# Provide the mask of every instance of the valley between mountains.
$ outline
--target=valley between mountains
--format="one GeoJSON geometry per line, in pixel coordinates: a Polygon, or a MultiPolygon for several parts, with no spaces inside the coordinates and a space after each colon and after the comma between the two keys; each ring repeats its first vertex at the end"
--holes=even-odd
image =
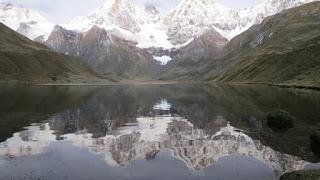
{"type": "Polygon", "coordinates": [[[320,88],[320,2],[315,0],[267,0],[260,4],[242,9],[234,9],[223,6],[215,0],[184,0],[176,7],[166,13],[160,13],[155,6],[149,4],[143,7],[137,5],[131,0],[107,0],[104,5],[88,14],[74,19],[66,24],[54,24],[48,20],[35,10],[4,3],[0,3],[0,82],[54,83],[83,83],[102,84],[128,82],[142,82],[161,81],[165,82],[182,81],[194,81],[220,83],[247,83],[314,88],[320,88]]]}

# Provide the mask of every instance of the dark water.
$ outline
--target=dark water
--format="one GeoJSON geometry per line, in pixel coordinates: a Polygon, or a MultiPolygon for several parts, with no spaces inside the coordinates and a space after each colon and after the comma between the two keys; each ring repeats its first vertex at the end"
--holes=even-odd
{"type": "Polygon", "coordinates": [[[155,179],[209,179],[272,180],[277,179],[284,172],[308,168],[319,168],[319,157],[311,150],[309,137],[313,129],[320,125],[320,92],[306,90],[284,89],[262,86],[212,86],[196,84],[179,84],[175,85],[125,86],[69,86],[26,86],[0,85],[0,179],[140,179],[150,180],[155,179]],[[283,109],[296,116],[294,128],[279,131],[271,129],[266,125],[266,114],[275,109],[283,109]]]}

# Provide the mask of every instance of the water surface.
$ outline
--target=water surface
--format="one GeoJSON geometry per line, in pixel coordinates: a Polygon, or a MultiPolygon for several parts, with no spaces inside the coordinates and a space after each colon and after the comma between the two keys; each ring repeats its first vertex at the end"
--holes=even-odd
{"type": "Polygon", "coordinates": [[[194,84],[178,84],[172,85],[110,86],[30,86],[0,85],[0,179],[157,179],[217,179],[270,180],[277,179],[284,172],[308,168],[318,168],[319,157],[310,148],[309,137],[312,131],[320,122],[320,93],[316,91],[291,89],[283,89],[265,86],[221,86],[194,84]],[[279,131],[268,127],[266,123],[267,113],[275,109],[283,109],[293,114],[296,118],[294,128],[279,131]]]}

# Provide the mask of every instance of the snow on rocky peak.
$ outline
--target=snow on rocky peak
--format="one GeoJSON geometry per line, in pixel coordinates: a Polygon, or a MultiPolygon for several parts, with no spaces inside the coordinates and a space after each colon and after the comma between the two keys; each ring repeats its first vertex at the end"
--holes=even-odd
{"type": "Polygon", "coordinates": [[[42,36],[44,39],[48,37],[54,26],[54,24],[50,22],[39,13],[37,11],[22,7],[15,6],[9,3],[0,3],[0,22],[1,22],[9,27],[14,30],[22,34],[31,39],[34,39],[40,37],[38,36],[42,36]]]}
{"type": "Polygon", "coordinates": [[[164,21],[170,40],[173,44],[177,44],[187,42],[189,39],[197,37],[203,33],[203,32],[212,27],[222,35],[229,40],[239,34],[246,30],[250,27],[255,24],[261,23],[264,18],[276,14],[283,10],[311,2],[316,0],[266,0],[263,3],[246,8],[240,9],[232,9],[224,6],[217,2],[217,0],[183,0],[180,4],[164,17],[164,21]]]}
{"type": "MultiPolygon", "coordinates": [[[[176,7],[166,14],[160,14],[158,10],[151,4],[147,4],[144,8],[135,4],[134,0],[105,0],[105,4],[88,15],[83,17],[77,17],[69,23],[62,25],[66,29],[86,32],[95,25],[112,33],[120,38],[131,42],[139,48],[157,48],[170,49],[174,48],[178,49],[189,44],[194,39],[198,38],[209,29],[213,29],[229,40],[255,24],[261,23],[265,17],[276,14],[283,10],[317,0],[266,0],[260,4],[246,8],[240,9],[232,9],[224,6],[215,0],[182,0],[176,7]]],[[[24,35],[32,39],[42,36],[46,38],[55,26],[34,10],[21,7],[16,7],[10,4],[2,3],[0,6],[0,21],[24,35]]]]}
{"type": "Polygon", "coordinates": [[[69,23],[66,28],[75,28],[75,30],[85,31],[89,29],[94,25],[104,28],[109,29],[113,27],[118,27],[123,29],[134,33],[140,31],[139,23],[149,20],[149,17],[143,15],[145,14],[143,10],[136,7],[132,0],[106,0],[103,6],[92,12],[88,16],[84,17],[80,17],[76,18],[69,23]]]}
{"type": "Polygon", "coordinates": [[[246,30],[250,27],[255,24],[261,23],[264,18],[268,16],[273,15],[283,10],[306,3],[311,2],[316,0],[267,0],[260,4],[246,8],[240,9],[234,9],[223,6],[216,0],[182,0],[176,7],[166,14],[159,14],[159,12],[154,6],[149,4],[144,7],[137,6],[133,0],[106,0],[105,4],[100,8],[94,11],[85,17],[79,17],[75,19],[70,23],[64,26],[68,29],[72,29],[84,32],[95,25],[110,31],[115,32],[118,37],[135,43],[138,48],[152,48],[150,47],[169,49],[183,47],[204,33],[209,29],[214,29],[229,40],[246,30]]]}
{"type": "Polygon", "coordinates": [[[137,5],[131,0],[107,0],[103,6],[92,12],[88,16],[82,17],[78,17],[73,20],[68,24],[64,25],[67,29],[77,30],[82,32],[86,31],[95,25],[110,31],[117,32],[118,36],[124,39],[137,43],[137,47],[141,48],[158,47],[164,47],[169,49],[174,46],[169,42],[167,37],[166,30],[162,27],[161,16],[158,10],[152,5],[146,5],[145,7],[141,7],[137,5]]]}
{"type": "Polygon", "coordinates": [[[200,35],[212,26],[215,21],[222,19],[227,16],[230,9],[221,5],[214,0],[182,0],[178,6],[169,12],[164,18],[164,24],[167,28],[168,36],[170,37],[170,41],[174,44],[182,44],[186,42],[190,39],[196,37],[200,35]]]}

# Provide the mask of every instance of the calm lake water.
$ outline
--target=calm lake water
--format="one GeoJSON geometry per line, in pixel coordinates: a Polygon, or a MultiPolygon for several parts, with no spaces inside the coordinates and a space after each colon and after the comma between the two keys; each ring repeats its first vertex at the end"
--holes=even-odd
{"type": "Polygon", "coordinates": [[[272,180],[278,179],[284,172],[308,168],[320,168],[318,155],[311,150],[309,137],[313,128],[320,125],[320,92],[308,90],[284,89],[265,86],[226,86],[191,84],[178,84],[174,85],[106,86],[30,86],[0,85],[0,179],[93,179],[120,180],[124,179],[145,180],[171,180],[205,179],[272,180]],[[275,109],[283,109],[296,116],[294,128],[279,131],[268,127],[266,123],[267,113],[275,109]]]}

